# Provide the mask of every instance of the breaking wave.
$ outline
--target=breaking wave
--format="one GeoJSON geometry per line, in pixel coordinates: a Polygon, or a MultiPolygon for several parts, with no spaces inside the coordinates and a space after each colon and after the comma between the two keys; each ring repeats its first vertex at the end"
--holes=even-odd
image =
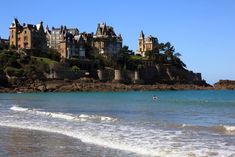
{"type": "Polygon", "coordinates": [[[180,128],[189,129],[196,131],[211,131],[213,132],[226,134],[235,135],[235,126],[224,125],[208,126],[195,126],[187,124],[184,124],[180,125],[180,128]]]}
{"type": "Polygon", "coordinates": [[[83,114],[79,115],[76,115],[67,113],[63,113],[57,112],[59,113],[52,112],[48,112],[42,111],[35,109],[24,108],[22,107],[16,106],[14,105],[9,109],[18,112],[25,112],[31,114],[39,115],[43,116],[47,116],[53,118],[62,119],[72,121],[85,121],[89,120],[100,121],[113,122],[117,120],[116,118],[108,117],[108,116],[90,115],[83,114]]]}
{"type": "Polygon", "coordinates": [[[235,136],[235,126],[221,125],[222,126],[218,126],[220,127],[226,132],[232,134],[234,134],[235,136]]]}
{"type": "Polygon", "coordinates": [[[81,140],[83,142],[98,145],[107,148],[122,150],[132,153],[139,154],[142,156],[165,156],[170,157],[195,156],[199,157],[206,156],[234,156],[234,146],[228,145],[220,139],[216,139],[219,143],[215,143],[213,139],[194,137],[198,134],[189,134],[194,130],[198,131],[205,130],[211,132],[211,130],[215,132],[220,132],[232,134],[235,130],[234,126],[225,125],[211,126],[194,126],[186,124],[179,125],[175,124],[171,126],[166,126],[167,130],[156,127],[142,125],[141,123],[124,122],[120,119],[117,123],[110,123],[110,121],[116,121],[117,119],[110,117],[96,115],[80,114],[79,115],[66,113],[43,111],[39,109],[31,109],[15,105],[10,107],[11,112],[6,112],[7,116],[0,118],[0,126],[42,131],[53,133],[61,134],[81,140]],[[199,147],[197,146],[204,146],[208,144],[208,147],[199,147]],[[214,149],[207,149],[209,147],[214,149]],[[226,145],[226,150],[224,149],[226,145]]]}

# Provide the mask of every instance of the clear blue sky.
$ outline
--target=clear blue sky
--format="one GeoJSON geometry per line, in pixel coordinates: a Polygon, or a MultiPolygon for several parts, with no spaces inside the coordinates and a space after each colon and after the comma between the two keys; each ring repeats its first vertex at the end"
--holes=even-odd
{"type": "Polygon", "coordinates": [[[30,0],[1,0],[0,5],[1,14],[0,15],[0,36],[4,37],[8,37],[8,29],[15,15],[21,23],[30,23],[35,24],[42,20],[44,21],[44,25],[54,26],[67,25],[67,27],[77,27],[80,31],[95,32],[98,22],[105,22],[109,25],[113,26],[116,32],[122,34],[125,45],[129,45],[131,49],[136,50],[138,37],[141,30],[146,34],[158,37],[160,42],[170,41],[175,47],[177,52],[182,54],[182,59],[186,64],[189,69],[195,72],[201,72],[203,77],[210,83],[214,83],[220,79],[235,79],[235,50],[233,46],[235,46],[235,0],[145,0],[66,0],[42,0],[38,1],[30,0]]]}

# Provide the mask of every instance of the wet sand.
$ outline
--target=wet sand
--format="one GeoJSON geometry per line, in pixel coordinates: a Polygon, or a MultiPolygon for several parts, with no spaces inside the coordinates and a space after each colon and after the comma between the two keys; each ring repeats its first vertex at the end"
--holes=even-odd
{"type": "Polygon", "coordinates": [[[26,157],[47,157],[45,156],[54,157],[97,157],[130,156],[139,156],[135,154],[118,150],[111,149],[99,146],[84,143],[78,139],[74,139],[63,135],[44,132],[31,130],[28,130],[12,128],[0,127],[0,157],[20,157],[18,156],[26,157]]]}

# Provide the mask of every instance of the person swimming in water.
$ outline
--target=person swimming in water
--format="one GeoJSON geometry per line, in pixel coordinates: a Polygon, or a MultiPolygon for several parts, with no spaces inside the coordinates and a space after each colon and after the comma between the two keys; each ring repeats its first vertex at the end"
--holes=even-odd
{"type": "Polygon", "coordinates": [[[154,95],[152,98],[154,102],[155,101],[159,98],[158,97],[154,95]]]}

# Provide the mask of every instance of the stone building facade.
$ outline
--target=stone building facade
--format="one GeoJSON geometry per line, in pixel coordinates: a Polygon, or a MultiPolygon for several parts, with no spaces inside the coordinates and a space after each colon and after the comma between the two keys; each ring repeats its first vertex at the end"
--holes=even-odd
{"type": "Polygon", "coordinates": [[[122,38],[120,34],[117,36],[114,31],[113,27],[109,26],[108,26],[104,23],[99,23],[95,34],[93,37],[93,48],[99,52],[97,53],[104,54],[114,54],[119,53],[122,47],[122,38]]]}
{"type": "Polygon", "coordinates": [[[46,28],[47,41],[47,45],[49,48],[53,48],[58,50],[58,51],[61,55],[62,58],[81,57],[85,57],[85,45],[86,39],[84,35],[83,34],[79,34],[79,30],[76,28],[69,28],[68,30],[66,26],[62,26],[59,28],[52,27],[52,30],[49,30],[48,25],[46,28]]]}
{"type": "Polygon", "coordinates": [[[155,37],[151,36],[151,35],[145,38],[145,36],[143,32],[144,31],[141,31],[138,41],[138,47],[137,54],[139,54],[144,57],[146,52],[148,51],[152,51],[154,48],[154,47],[158,45],[158,39],[155,37]]]}
{"type": "Polygon", "coordinates": [[[19,22],[18,19],[15,18],[11,25],[9,29],[10,31],[10,47],[17,49],[45,49],[46,47],[46,37],[43,26],[43,22],[42,21],[38,24],[37,25],[29,24],[25,24],[25,22],[22,26],[19,22]]]}

